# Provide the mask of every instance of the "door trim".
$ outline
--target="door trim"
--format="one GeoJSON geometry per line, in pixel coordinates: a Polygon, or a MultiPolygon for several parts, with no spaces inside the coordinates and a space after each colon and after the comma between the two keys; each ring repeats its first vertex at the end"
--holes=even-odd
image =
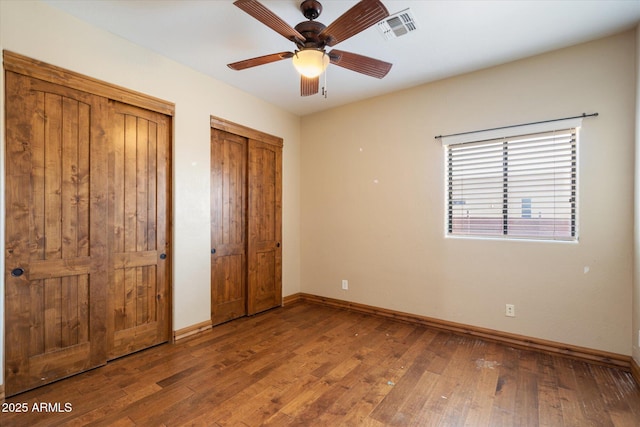
{"type": "Polygon", "coordinates": [[[175,113],[175,104],[167,101],[96,79],[40,61],[3,49],[3,63],[5,71],[12,71],[19,74],[100,96],[174,117],[175,113]]]}
{"type": "Polygon", "coordinates": [[[210,127],[215,129],[224,131],[250,139],[256,140],[265,143],[274,145],[279,147],[283,147],[283,139],[279,137],[250,128],[243,125],[226,120],[212,115],[210,118],[210,127]]]}

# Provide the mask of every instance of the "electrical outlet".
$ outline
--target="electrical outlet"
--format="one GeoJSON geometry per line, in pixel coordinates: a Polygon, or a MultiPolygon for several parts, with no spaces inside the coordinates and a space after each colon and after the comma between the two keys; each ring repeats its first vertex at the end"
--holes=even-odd
{"type": "Polygon", "coordinates": [[[342,290],[348,290],[348,280],[344,279],[342,281],[342,290]]]}
{"type": "Polygon", "coordinates": [[[515,317],[515,305],[511,304],[506,304],[505,307],[505,316],[511,317],[515,317]]]}

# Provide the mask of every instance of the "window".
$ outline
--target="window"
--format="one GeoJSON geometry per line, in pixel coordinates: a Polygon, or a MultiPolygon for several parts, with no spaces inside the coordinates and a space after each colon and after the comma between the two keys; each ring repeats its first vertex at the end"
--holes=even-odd
{"type": "MultiPolygon", "coordinates": [[[[577,241],[577,126],[551,130],[540,130],[540,126],[525,126],[515,128],[516,136],[502,136],[484,139],[488,136],[495,136],[495,132],[480,132],[467,135],[462,142],[442,139],[446,148],[447,236],[472,236],[577,241]]],[[[514,133],[514,129],[503,128],[500,133],[514,133]]]]}

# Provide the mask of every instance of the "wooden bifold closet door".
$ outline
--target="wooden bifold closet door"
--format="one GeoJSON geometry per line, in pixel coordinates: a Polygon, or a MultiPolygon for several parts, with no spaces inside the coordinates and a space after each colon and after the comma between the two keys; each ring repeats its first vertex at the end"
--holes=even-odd
{"type": "Polygon", "coordinates": [[[5,255],[6,393],[9,395],[106,363],[105,337],[107,276],[106,271],[107,248],[106,217],[107,210],[106,189],[106,150],[104,111],[108,104],[103,98],[7,72],[6,77],[6,242],[5,255]]]}
{"type": "Polygon", "coordinates": [[[282,139],[213,117],[211,124],[211,318],[214,325],[247,315],[251,315],[281,305],[282,295],[281,277],[282,271],[281,225],[282,139]]]}
{"type": "Polygon", "coordinates": [[[249,139],[248,166],[248,211],[247,216],[248,238],[247,244],[248,252],[248,289],[247,308],[248,314],[254,314],[281,305],[282,301],[282,288],[281,284],[282,268],[281,227],[281,193],[282,171],[281,146],[273,143],[249,139]]]}
{"type": "Polygon", "coordinates": [[[169,151],[170,131],[168,116],[111,100],[109,124],[110,132],[108,180],[109,278],[109,292],[107,296],[107,335],[108,359],[112,359],[168,340],[170,330],[168,296],[168,213],[169,151]]]}
{"type": "MultiPolygon", "coordinates": [[[[168,340],[170,328],[169,274],[168,251],[170,120],[168,116],[111,100],[107,97],[11,71],[11,67],[29,73],[29,60],[5,52],[6,114],[6,138],[5,367],[6,395],[12,395],[103,364],[108,360],[168,340]]],[[[36,67],[52,67],[36,62],[36,67]]],[[[56,70],[55,75],[69,72],[56,70]]]]}

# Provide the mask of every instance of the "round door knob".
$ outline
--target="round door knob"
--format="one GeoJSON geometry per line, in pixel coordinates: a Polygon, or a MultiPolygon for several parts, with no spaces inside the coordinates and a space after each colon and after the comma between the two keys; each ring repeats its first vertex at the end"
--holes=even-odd
{"type": "Polygon", "coordinates": [[[16,268],[11,271],[11,276],[15,277],[19,277],[23,275],[24,273],[24,269],[20,268],[16,268]]]}
{"type": "Polygon", "coordinates": [[[165,258],[166,260],[167,255],[165,253],[161,253],[163,254],[160,254],[160,259],[164,260],[165,258]]]}
{"type": "Polygon", "coordinates": [[[215,254],[216,253],[216,249],[214,248],[211,249],[211,254],[215,254]]]}

